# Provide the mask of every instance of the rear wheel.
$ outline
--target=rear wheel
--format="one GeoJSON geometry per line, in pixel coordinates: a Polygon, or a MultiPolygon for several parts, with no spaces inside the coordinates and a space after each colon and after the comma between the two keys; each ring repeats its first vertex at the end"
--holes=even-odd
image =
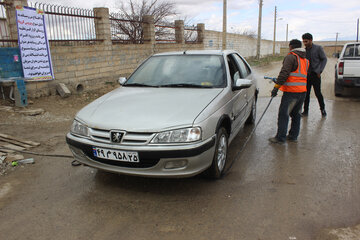
{"type": "Polygon", "coordinates": [[[342,96],[343,88],[340,84],[339,85],[335,79],[334,88],[335,96],[342,96]]]}
{"type": "Polygon", "coordinates": [[[216,142],[215,151],[213,159],[212,164],[208,170],[208,173],[211,178],[217,179],[221,178],[224,173],[224,171],[227,159],[228,145],[228,135],[226,129],[223,127],[221,127],[218,132],[216,138],[216,142]]]}

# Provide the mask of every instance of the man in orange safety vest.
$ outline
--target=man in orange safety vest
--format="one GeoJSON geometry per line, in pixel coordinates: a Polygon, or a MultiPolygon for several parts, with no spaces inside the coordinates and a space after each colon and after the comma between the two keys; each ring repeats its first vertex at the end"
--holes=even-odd
{"type": "Polygon", "coordinates": [[[278,127],[276,136],[268,140],[272,143],[277,143],[281,144],[286,142],[286,140],[296,142],[300,131],[301,111],[305,99],[307,88],[306,89],[307,81],[307,73],[309,66],[309,62],[306,58],[306,52],[304,48],[301,48],[302,44],[300,40],[294,39],[289,42],[289,54],[284,59],[283,64],[275,85],[271,93],[272,98],[276,96],[279,89],[283,92],[278,114],[278,127]],[[291,117],[291,127],[287,136],[289,117],[291,117]]]}

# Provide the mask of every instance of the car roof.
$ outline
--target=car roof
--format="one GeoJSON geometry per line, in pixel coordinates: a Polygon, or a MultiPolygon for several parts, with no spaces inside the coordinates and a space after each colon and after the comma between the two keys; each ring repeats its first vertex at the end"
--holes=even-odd
{"type": "Polygon", "coordinates": [[[167,52],[154,54],[154,56],[160,56],[177,55],[215,55],[224,55],[232,53],[237,53],[233,50],[184,50],[186,51],[171,52],[167,52]]]}
{"type": "Polygon", "coordinates": [[[360,42],[350,42],[345,44],[345,45],[349,45],[352,44],[350,45],[356,44],[360,44],[360,42]]]}

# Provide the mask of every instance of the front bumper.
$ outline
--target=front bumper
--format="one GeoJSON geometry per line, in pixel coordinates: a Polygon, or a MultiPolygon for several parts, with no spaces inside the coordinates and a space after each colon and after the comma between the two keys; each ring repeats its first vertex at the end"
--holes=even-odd
{"type": "Polygon", "coordinates": [[[102,143],[96,142],[89,139],[78,137],[68,133],[66,137],[66,141],[76,160],[88,166],[106,171],[131,175],[153,177],[190,177],[199,174],[210,166],[212,162],[215,149],[215,135],[212,137],[199,143],[182,145],[163,145],[128,146],[102,143]],[[93,147],[99,147],[123,151],[134,151],[138,152],[140,161],[139,163],[133,163],[109,160],[98,158],[93,155],[93,147]],[[178,168],[173,168],[169,169],[164,166],[170,162],[181,162],[186,164],[178,168]]]}

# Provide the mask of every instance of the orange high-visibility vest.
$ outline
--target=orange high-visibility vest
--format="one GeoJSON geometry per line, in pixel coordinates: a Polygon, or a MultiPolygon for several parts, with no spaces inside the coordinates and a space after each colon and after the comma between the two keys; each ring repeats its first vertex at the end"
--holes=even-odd
{"type": "Polygon", "coordinates": [[[286,81],[280,88],[281,91],[286,92],[306,92],[307,90],[306,86],[307,82],[307,73],[309,66],[309,61],[305,58],[301,58],[295,53],[290,51],[289,55],[292,54],[296,56],[297,58],[298,64],[298,68],[294,71],[289,74],[289,76],[286,81]]]}

